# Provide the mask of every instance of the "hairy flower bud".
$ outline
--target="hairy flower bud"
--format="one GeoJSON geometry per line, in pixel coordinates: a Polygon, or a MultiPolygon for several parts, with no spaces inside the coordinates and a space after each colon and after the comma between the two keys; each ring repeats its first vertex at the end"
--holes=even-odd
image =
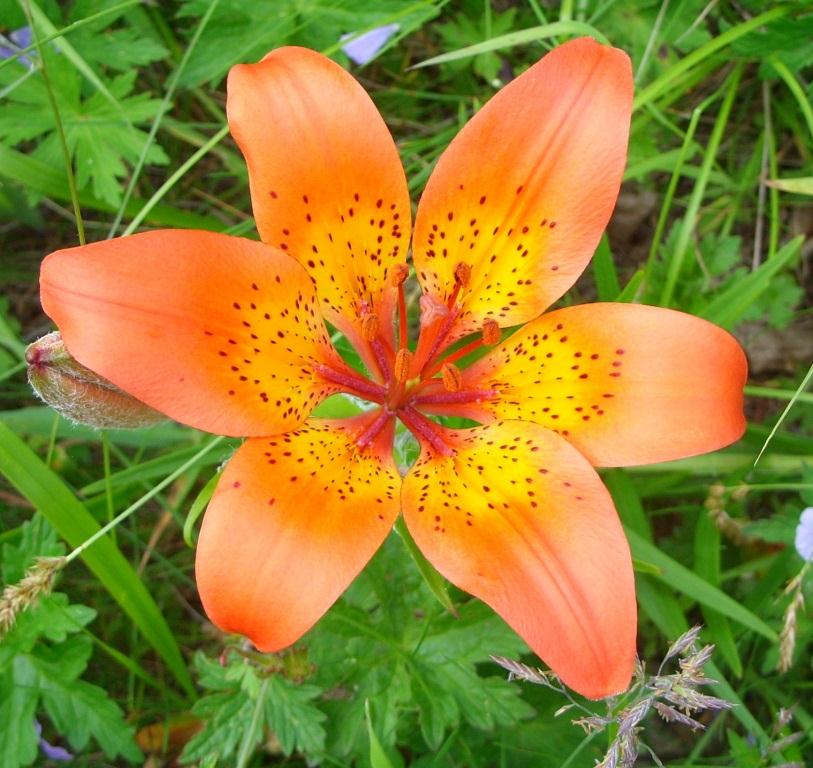
{"type": "Polygon", "coordinates": [[[30,385],[43,401],[69,420],[98,428],[136,428],[151,425],[167,417],[124,392],[113,384],[77,362],[66,349],[60,334],[57,330],[42,337],[28,346],[25,357],[28,364],[28,376],[30,385]]]}

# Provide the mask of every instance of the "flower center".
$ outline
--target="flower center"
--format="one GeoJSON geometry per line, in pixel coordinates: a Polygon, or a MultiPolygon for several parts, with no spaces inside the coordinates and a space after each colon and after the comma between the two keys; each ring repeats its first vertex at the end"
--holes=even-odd
{"type": "Polygon", "coordinates": [[[479,336],[449,352],[451,333],[461,310],[458,299],[470,278],[470,268],[462,262],[455,268],[455,288],[445,304],[426,294],[420,300],[420,335],[414,352],[409,349],[406,304],[404,286],[409,271],[406,265],[398,265],[389,278],[398,291],[397,317],[398,327],[395,348],[387,334],[388,325],[366,306],[360,309],[361,336],[378,368],[378,384],[348,367],[315,366],[315,370],[322,378],[339,386],[345,392],[377,404],[381,409],[356,441],[362,449],[371,444],[392,419],[397,418],[409,429],[420,443],[448,456],[452,451],[445,443],[442,428],[426,414],[460,415],[459,407],[492,399],[497,393],[493,390],[475,389],[467,386],[465,374],[455,363],[480,347],[495,345],[500,339],[500,329],[496,321],[487,318],[479,336]],[[449,414],[444,414],[444,405],[449,407],[449,414]]]}

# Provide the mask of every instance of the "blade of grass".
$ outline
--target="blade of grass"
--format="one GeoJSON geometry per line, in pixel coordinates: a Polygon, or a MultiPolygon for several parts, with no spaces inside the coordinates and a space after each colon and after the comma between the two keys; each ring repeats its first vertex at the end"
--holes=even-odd
{"type": "Polygon", "coordinates": [[[760,618],[716,587],[660,550],[657,546],[649,542],[630,528],[625,528],[633,555],[641,560],[655,565],[661,569],[660,580],[699,603],[710,607],[773,642],[778,640],[777,633],[760,618]]]}
{"type": "Polygon", "coordinates": [[[212,476],[199,493],[190,507],[185,519],[183,527],[183,537],[184,541],[188,547],[194,548],[195,544],[193,532],[195,524],[206,508],[214,492],[220,477],[219,472],[212,476]]]}
{"type": "Polygon", "coordinates": [[[649,288],[651,275],[671,209],[678,183],[682,175],[684,165],[689,153],[689,148],[693,146],[693,138],[703,109],[702,105],[693,110],[668,186],[663,201],[653,236],[645,267],[644,278],[644,291],[649,288]]]}
{"type": "Polygon", "coordinates": [[[813,378],[813,363],[811,365],[802,381],[791,399],[783,410],[767,437],[754,461],[754,467],[759,462],[774,436],[798,400],[813,378]]]}
{"type": "Polygon", "coordinates": [[[735,98],[743,69],[742,65],[737,65],[727,79],[723,101],[717,116],[701,166],[701,171],[690,198],[687,210],[682,221],[674,251],[668,264],[666,277],[659,301],[660,306],[668,307],[671,303],[684,260],[689,248],[711,169],[718,152],[735,98]]]}
{"type": "Polygon", "coordinates": [[[799,109],[804,118],[813,139],[813,111],[809,99],[804,90],[794,75],[785,63],[775,55],[771,55],[768,60],[771,66],[785,83],[788,88],[796,100],[799,109]]]}
{"type": "Polygon", "coordinates": [[[492,39],[427,59],[409,68],[412,70],[477,56],[481,54],[525,44],[541,40],[554,38],[561,35],[585,35],[593,37],[603,44],[609,44],[607,38],[600,32],[589,24],[570,20],[565,20],[537,26],[501,35],[492,39]]]}
{"type": "Polygon", "coordinates": [[[442,606],[454,616],[459,615],[448,593],[444,579],[425,558],[415,543],[401,516],[395,522],[395,530],[403,542],[408,552],[415,563],[428,588],[442,606]]]}
{"type": "Polygon", "coordinates": [[[179,80],[200,38],[220,0],[211,0],[194,33],[186,48],[183,57],[170,78],[163,98],[151,126],[135,166],[131,174],[124,196],[108,232],[108,238],[114,237],[125,214],[127,205],[130,200],[163,117],[169,109],[179,80]]]}
{"type": "Polygon", "coordinates": [[[685,74],[717,52],[748,33],[770,22],[787,15],[792,9],[793,5],[780,5],[770,10],[732,27],[693,51],[678,62],[637,94],[633,102],[633,109],[637,110],[656,99],[664,93],[674,92],[676,82],[685,74]]]}
{"type": "Polygon", "coordinates": [[[145,203],[139,212],[121,234],[124,236],[132,234],[142,223],[152,209],[164,196],[191,168],[229,133],[229,125],[225,125],[201,147],[188,158],[161,186],[145,203]]]}
{"type": "MultiPolygon", "coordinates": [[[[65,175],[48,163],[0,144],[0,176],[16,181],[34,192],[56,200],[71,201],[71,193],[65,179],[65,175]]],[[[150,208],[147,218],[148,222],[155,225],[182,228],[193,228],[220,231],[223,227],[222,222],[214,218],[200,215],[190,211],[180,210],[164,204],[157,204],[150,208]]],[[[107,202],[100,200],[88,192],[79,192],[78,197],[81,206],[97,211],[115,213],[116,208],[107,202]]],[[[131,199],[127,206],[126,214],[135,216],[145,205],[145,201],[131,199]]]]}
{"type": "MultiPolygon", "coordinates": [[[[713,586],[720,588],[720,559],[722,542],[720,531],[706,511],[701,510],[696,523],[694,541],[694,572],[713,586]]],[[[741,678],[743,673],[742,664],[728,618],[708,606],[701,605],[701,611],[709,634],[736,678],[741,678]]]]}
{"type": "Polygon", "coordinates": [[[605,233],[602,237],[592,261],[592,267],[596,283],[598,299],[600,301],[615,301],[621,292],[619,281],[608,239],[605,233]]]}

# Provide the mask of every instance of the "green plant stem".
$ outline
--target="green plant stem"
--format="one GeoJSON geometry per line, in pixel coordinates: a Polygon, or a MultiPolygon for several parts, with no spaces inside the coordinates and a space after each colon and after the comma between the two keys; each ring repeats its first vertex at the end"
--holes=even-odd
{"type": "Polygon", "coordinates": [[[152,209],[177,182],[203,157],[229,133],[229,125],[225,125],[182,164],[146,202],[144,206],[126,228],[122,234],[126,236],[132,234],[144,220],[152,209]]]}
{"type": "Polygon", "coordinates": [[[23,7],[32,33],[40,61],[40,69],[48,99],[54,115],[55,124],[65,165],[65,169],[77,228],[77,234],[80,245],[84,245],[86,241],[85,233],[71,157],[59,109],[48,74],[48,70],[43,51],[39,38],[37,28],[34,22],[29,2],[25,0],[23,7]]]}
{"type": "Polygon", "coordinates": [[[783,61],[774,55],[769,58],[768,60],[773,68],[785,83],[797,102],[800,111],[804,118],[812,138],[813,136],[813,109],[802,87],[792,72],[783,61]]]}
{"type": "Polygon", "coordinates": [[[66,564],[75,559],[102,537],[112,530],[178,478],[207,453],[222,442],[226,438],[218,436],[213,439],[191,458],[155,486],[148,492],[128,507],[73,550],[66,557],[66,564]]]}
{"type": "Polygon", "coordinates": [[[676,82],[686,73],[712,55],[741,37],[757,28],[786,15],[792,10],[793,5],[780,5],[729,29],[693,51],[677,63],[640,92],[635,98],[633,104],[633,109],[638,110],[644,105],[656,99],[663,94],[672,90],[676,82]]]}
{"type": "Polygon", "coordinates": [[[129,181],[124,196],[108,233],[108,238],[114,237],[119,227],[144,165],[148,154],[163,118],[169,109],[179,80],[203,32],[220,0],[211,0],[208,8],[198,24],[194,34],[188,45],[180,62],[173,72],[162,100],[129,181]]]}
{"type": "Polygon", "coordinates": [[[728,78],[727,87],[703,160],[699,176],[691,195],[687,211],[683,219],[674,252],[668,266],[667,274],[659,302],[660,306],[668,307],[673,300],[674,292],[690,242],[713,163],[717,155],[734,101],[742,72],[742,64],[738,64],[728,78]]]}

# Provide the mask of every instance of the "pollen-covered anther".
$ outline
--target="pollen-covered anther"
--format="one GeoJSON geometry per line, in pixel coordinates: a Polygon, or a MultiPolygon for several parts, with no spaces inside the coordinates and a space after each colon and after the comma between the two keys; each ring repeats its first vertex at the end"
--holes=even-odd
{"type": "Polygon", "coordinates": [[[456,283],[462,287],[465,287],[469,282],[471,275],[471,267],[467,264],[463,262],[460,262],[455,266],[454,273],[456,283]]]}
{"type": "Polygon", "coordinates": [[[462,376],[460,370],[454,365],[450,363],[444,363],[441,369],[441,373],[443,385],[446,391],[451,392],[459,392],[462,385],[462,376]]]}
{"type": "Polygon", "coordinates": [[[397,287],[403,284],[409,275],[409,268],[405,263],[400,263],[393,266],[389,276],[392,285],[397,287]]]}
{"type": "Polygon", "coordinates": [[[394,369],[394,377],[397,382],[402,383],[406,382],[410,371],[413,356],[409,349],[402,348],[398,350],[395,358],[394,369]]]}
{"type": "Polygon", "coordinates": [[[490,346],[498,343],[501,337],[501,333],[499,325],[493,318],[486,318],[483,324],[482,335],[482,341],[484,345],[490,346]]]}
{"type": "Polygon", "coordinates": [[[368,342],[374,341],[378,335],[379,329],[379,323],[378,316],[374,313],[364,314],[361,320],[362,337],[368,342]]]}

